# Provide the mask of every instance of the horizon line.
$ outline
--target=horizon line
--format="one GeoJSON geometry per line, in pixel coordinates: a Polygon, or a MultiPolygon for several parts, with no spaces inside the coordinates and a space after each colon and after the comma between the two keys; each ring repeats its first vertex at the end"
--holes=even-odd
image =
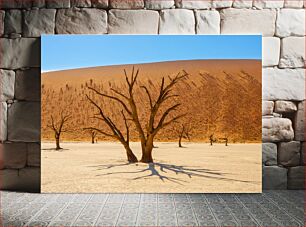
{"type": "Polygon", "coordinates": [[[78,67],[74,68],[64,68],[45,70],[41,69],[41,73],[45,73],[62,71],[75,70],[85,69],[101,67],[115,66],[132,65],[148,64],[161,63],[171,62],[184,61],[222,61],[227,60],[227,61],[231,60],[235,60],[239,61],[243,60],[247,60],[262,61],[262,59],[258,58],[240,58],[242,59],[236,58],[226,58],[222,59],[217,58],[215,59],[191,59],[181,60],[183,59],[177,60],[167,60],[163,61],[147,62],[132,63],[118,64],[99,65],[87,66],[78,67]]]}

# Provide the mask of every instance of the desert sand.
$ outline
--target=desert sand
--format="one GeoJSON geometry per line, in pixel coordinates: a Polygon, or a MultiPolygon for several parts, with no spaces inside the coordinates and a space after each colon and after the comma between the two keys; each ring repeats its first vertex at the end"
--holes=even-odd
{"type": "MultiPolygon", "coordinates": [[[[261,144],[231,144],[227,147],[223,144],[215,144],[211,146],[205,143],[184,143],[185,148],[178,148],[177,143],[169,142],[156,142],[153,152],[154,163],[148,164],[142,163],[128,164],[121,144],[114,142],[100,142],[96,144],[84,143],[62,143],[63,151],[53,151],[54,143],[42,143],[42,192],[49,193],[55,192],[72,193],[117,193],[151,193],[237,193],[260,193],[262,189],[261,182],[262,178],[261,155],[261,144]]],[[[131,143],[131,147],[139,159],[140,149],[139,143],[131,143]]]]}

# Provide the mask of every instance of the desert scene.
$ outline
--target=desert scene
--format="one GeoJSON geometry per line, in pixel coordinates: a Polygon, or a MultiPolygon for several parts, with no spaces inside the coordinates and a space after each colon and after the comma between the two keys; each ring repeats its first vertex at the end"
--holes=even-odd
{"type": "Polygon", "coordinates": [[[187,60],[150,63],[83,68],[42,73],[42,192],[186,192],[194,193],[207,192],[261,192],[261,60],[187,60]]]}

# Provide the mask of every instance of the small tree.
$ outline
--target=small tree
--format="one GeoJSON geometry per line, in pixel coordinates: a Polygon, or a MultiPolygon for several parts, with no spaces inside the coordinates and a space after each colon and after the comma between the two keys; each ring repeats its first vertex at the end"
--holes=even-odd
{"type": "Polygon", "coordinates": [[[179,137],[178,140],[178,144],[180,148],[184,147],[182,145],[182,139],[188,139],[190,141],[191,137],[190,139],[191,135],[192,127],[189,125],[184,124],[180,124],[180,126],[177,130],[178,136],[179,137]]]}
{"type": "Polygon", "coordinates": [[[95,139],[98,133],[96,132],[98,131],[93,130],[89,130],[85,128],[84,130],[88,131],[89,135],[90,133],[91,139],[91,143],[94,144],[95,143],[95,139]]]}
{"type": "Polygon", "coordinates": [[[59,120],[55,120],[53,115],[51,115],[51,124],[48,124],[47,127],[48,127],[54,131],[55,140],[56,144],[56,150],[58,150],[62,149],[60,146],[60,138],[62,134],[63,133],[68,131],[65,127],[67,122],[71,119],[71,114],[65,114],[64,111],[61,111],[59,120]]]}

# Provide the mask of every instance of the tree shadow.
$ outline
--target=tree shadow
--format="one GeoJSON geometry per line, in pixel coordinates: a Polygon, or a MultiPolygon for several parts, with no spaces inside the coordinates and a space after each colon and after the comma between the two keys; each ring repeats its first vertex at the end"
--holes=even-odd
{"type": "Polygon", "coordinates": [[[68,150],[71,150],[69,149],[63,148],[59,149],[53,148],[45,148],[40,150],[45,151],[56,151],[60,152],[68,150]]]}
{"type": "MultiPolygon", "coordinates": [[[[102,176],[118,174],[122,174],[126,173],[126,174],[149,173],[147,175],[131,178],[131,180],[148,179],[155,176],[159,178],[162,182],[169,181],[182,185],[181,182],[187,182],[187,181],[173,177],[167,176],[167,173],[174,173],[177,175],[183,175],[189,178],[196,177],[225,181],[235,182],[250,183],[256,183],[251,181],[232,179],[234,178],[225,177],[225,175],[230,175],[226,173],[222,173],[219,171],[192,166],[188,167],[188,166],[168,164],[164,163],[155,162],[153,163],[149,163],[145,168],[141,170],[131,171],[120,171],[114,172],[116,171],[95,175],[98,176],[102,176]]],[[[119,164],[111,164],[105,165],[87,166],[90,167],[96,167],[96,170],[105,170],[123,166],[134,165],[138,166],[138,163],[123,163],[119,164]]]]}

